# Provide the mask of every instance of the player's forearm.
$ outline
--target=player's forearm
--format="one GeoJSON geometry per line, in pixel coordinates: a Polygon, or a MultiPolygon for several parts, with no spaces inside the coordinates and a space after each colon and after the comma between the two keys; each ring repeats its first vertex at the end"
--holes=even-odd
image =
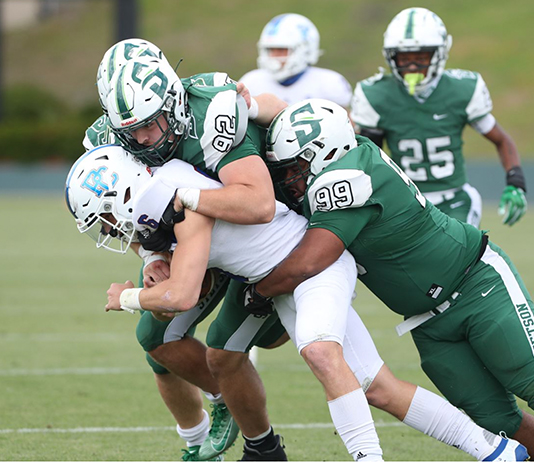
{"type": "Polygon", "coordinates": [[[343,242],[331,232],[325,229],[319,228],[314,228],[307,231],[299,245],[265,278],[256,285],[256,291],[264,296],[271,297],[292,292],[299,284],[323,271],[336,261],[345,250],[343,242]]]}
{"type": "Polygon", "coordinates": [[[266,127],[268,127],[276,115],[280,112],[287,107],[287,103],[286,103],[274,95],[268,93],[264,93],[254,97],[258,104],[258,115],[253,119],[257,124],[266,127]]]}
{"type": "Polygon", "coordinates": [[[220,189],[206,190],[201,191],[197,210],[200,214],[238,224],[261,224],[270,222],[273,219],[275,211],[275,201],[273,187],[263,189],[250,185],[233,184],[220,189]]]}
{"type": "Polygon", "coordinates": [[[515,144],[510,137],[505,137],[500,144],[497,145],[497,150],[502,164],[505,171],[508,172],[511,168],[516,167],[521,165],[520,157],[515,144]]]}
{"type": "Polygon", "coordinates": [[[273,297],[284,294],[292,293],[297,286],[314,275],[303,272],[299,269],[282,264],[280,267],[278,267],[263,280],[256,284],[256,291],[262,295],[268,297],[273,297]]]}
{"type": "Polygon", "coordinates": [[[163,282],[152,288],[140,290],[139,301],[143,310],[152,311],[162,313],[187,311],[193,308],[198,302],[200,291],[200,287],[182,287],[170,280],[163,282]]]}
{"type": "Polygon", "coordinates": [[[313,254],[307,252],[305,247],[299,246],[278,266],[265,278],[256,285],[256,290],[262,295],[272,297],[293,292],[298,285],[310,278],[318,274],[331,264],[327,261],[322,261],[315,258],[313,254]]]}

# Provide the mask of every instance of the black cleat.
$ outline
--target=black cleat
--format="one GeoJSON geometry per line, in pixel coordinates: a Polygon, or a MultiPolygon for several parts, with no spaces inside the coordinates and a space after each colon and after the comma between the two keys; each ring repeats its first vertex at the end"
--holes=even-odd
{"type": "Polygon", "coordinates": [[[243,456],[241,461],[288,461],[287,456],[284,450],[285,447],[283,443],[283,440],[280,435],[275,435],[274,437],[276,441],[276,446],[270,450],[260,451],[250,446],[250,442],[246,441],[245,440],[243,456]]]}

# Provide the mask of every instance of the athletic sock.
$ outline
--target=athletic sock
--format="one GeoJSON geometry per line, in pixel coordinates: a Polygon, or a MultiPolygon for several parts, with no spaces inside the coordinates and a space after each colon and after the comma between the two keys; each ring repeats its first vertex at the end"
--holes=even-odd
{"type": "Polygon", "coordinates": [[[246,442],[247,446],[260,452],[264,452],[268,451],[272,449],[278,444],[273,431],[272,425],[267,431],[255,437],[250,438],[244,435],[243,436],[246,442]]]}
{"type": "Polygon", "coordinates": [[[480,427],[465,414],[441,397],[418,386],[411,404],[403,423],[451,446],[461,449],[478,460],[482,460],[493,452],[498,442],[496,435],[480,427]]]}
{"type": "Polygon", "coordinates": [[[374,424],[369,406],[363,390],[360,388],[328,402],[329,407],[332,420],[338,433],[345,445],[348,451],[355,460],[370,461],[382,461],[382,451],[380,447],[379,440],[374,424]]]}
{"type": "Polygon", "coordinates": [[[221,393],[214,395],[208,392],[204,391],[203,392],[204,394],[209,401],[213,404],[224,404],[224,400],[221,393]]]}
{"type": "Polygon", "coordinates": [[[188,447],[196,446],[200,446],[208,436],[210,424],[209,414],[203,408],[203,418],[201,422],[196,426],[191,428],[185,429],[181,428],[177,423],[177,431],[178,435],[186,441],[188,447]]]}

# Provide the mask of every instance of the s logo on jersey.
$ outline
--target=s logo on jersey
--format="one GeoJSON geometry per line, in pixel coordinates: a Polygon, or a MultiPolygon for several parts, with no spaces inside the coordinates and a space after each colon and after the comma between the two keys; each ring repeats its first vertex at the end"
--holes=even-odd
{"type": "Polygon", "coordinates": [[[91,170],[82,183],[82,187],[89,190],[95,194],[99,199],[103,193],[109,191],[117,182],[119,178],[118,173],[114,173],[111,175],[112,181],[110,186],[103,179],[103,174],[107,169],[107,167],[103,166],[95,170],[91,170]]]}

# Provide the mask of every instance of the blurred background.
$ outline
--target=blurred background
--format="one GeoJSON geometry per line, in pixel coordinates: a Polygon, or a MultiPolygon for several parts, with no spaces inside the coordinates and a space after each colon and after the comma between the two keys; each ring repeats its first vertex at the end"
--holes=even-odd
{"type": "MultiPolygon", "coordinates": [[[[171,417],[164,407],[134,334],[137,317],[124,313],[104,313],[107,288],[112,281],[137,280],[140,260],[131,253],[120,258],[104,250],[95,251],[95,243],[78,233],[62,197],[66,175],[74,160],[83,153],[82,141],[85,130],[101,113],[95,84],[97,68],[106,50],[120,39],[137,35],[158,45],[173,65],[184,59],[177,71],[182,78],[201,72],[224,71],[236,80],[256,66],[256,43],[265,24],[277,14],[292,12],[308,16],[318,27],[324,54],[317,65],[341,72],[352,85],[386,65],[381,53],[383,33],[391,19],[404,7],[425,6],[441,16],[454,40],[447,66],[481,72],[494,101],[494,115],[517,143],[530,189],[534,189],[534,90],[532,82],[534,71],[533,28],[534,0],[467,0],[327,0],[198,0],[189,2],[172,0],[0,0],[0,208],[3,223],[0,227],[0,383],[0,439],[0,460],[176,460],[180,452],[171,417]]],[[[294,460],[346,460],[345,449],[333,432],[321,388],[289,344],[284,351],[260,355],[260,371],[268,391],[271,420],[282,429],[294,460]],[[298,425],[303,422],[316,424],[316,430],[298,425]]],[[[534,290],[534,249],[531,238],[534,227],[534,207],[512,229],[499,223],[496,204],[506,181],[493,146],[468,127],[465,136],[465,152],[470,180],[484,198],[483,229],[490,229],[492,239],[510,254],[529,289],[534,290]]],[[[418,359],[409,335],[398,339],[393,331],[400,318],[384,308],[360,283],[356,305],[385,360],[400,378],[434,389],[418,367],[418,359]]],[[[391,417],[374,412],[388,460],[465,460],[463,453],[425,439],[423,450],[417,432],[398,428],[391,417]]],[[[226,459],[240,456],[240,442],[226,459]]]]}
{"type": "MultiPolygon", "coordinates": [[[[177,72],[184,77],[200,72],[225,71],[236,80],[256,66],[256,43],[264,25],[275,15],[286,12],[296,12],[309,17],[320,30],[323,53],[318,65],[336,70],[344,75],[352,84],[375,73],[379,66],[386,66],[381,54],[382,36],[387,25],[396,13],[409,6],[425,6],[441,16],[454,40],[447,67],[468,69],[480,72],[488,84],[494,103],[494,115],[515,140],[525,163],[534,160],[534,141],[531,136],[534,100],[532,81],[534,62],[531,21],[534,16],[534,3],[530,0],[515,0],[506,4],[498,0],[426,0],[416,4],[406,0],[271,0],[267,2],[230,0],[223,2],[208,0],[181,2],[168,0],[0,0],[1,36],[0,51],[0,168],[2,172],[0,192],[27,185],[14,174],[30,175],[36,170],[52,172],[74,161],[82,152],[81,141],[85,130],[100,114],[95,83],[97,67],[105,51],[119,39],[136,36],[148,39],[160,47],[173,64],[183,59],[177,72]]],[[[499,168],[496,154],[488,141],[467,129],[465,150],[467,158],[482,169],[489,165],[499,168]]],[[[497,170],[499,183],[504,183],[502,171],[497,170]]],[[[483,178],[491,173],[482,170],[483,178]]]]}

